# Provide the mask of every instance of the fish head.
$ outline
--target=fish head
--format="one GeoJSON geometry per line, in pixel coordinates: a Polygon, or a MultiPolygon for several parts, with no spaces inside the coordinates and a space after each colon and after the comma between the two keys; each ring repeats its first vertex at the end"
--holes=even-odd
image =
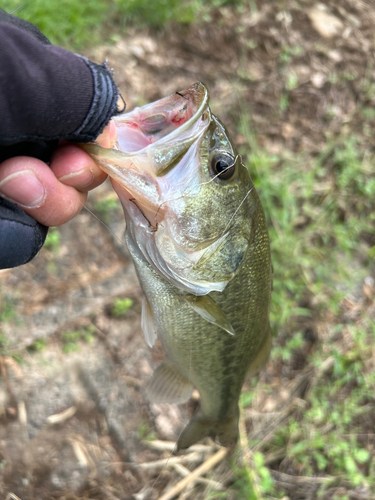
{"type": "Polygon", "coordinates": [[[207,88],[201,83],[197,83],[185,90],[115,118],[118,138],[115,148],[111,150],[95,145],[84,145],[85,149],[109,175],[124,208],[127,226],[127,234],[137,252],[162,276],[183,292],[204,295],[212,291],[222,291],[239,270],[251,241],[253,229],[253,215],[256,208],[251,178],[224,125],[211,113],[207,88]]]}

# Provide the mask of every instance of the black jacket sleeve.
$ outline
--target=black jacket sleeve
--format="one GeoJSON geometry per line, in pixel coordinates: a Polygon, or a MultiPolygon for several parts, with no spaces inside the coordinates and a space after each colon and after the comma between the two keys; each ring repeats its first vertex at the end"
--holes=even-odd
{"type": "MultiPolygon", "coordinates": [[[[118,91],[111,74],[105,64],[99,65],[87,60],[83,57],[52,45],[44,35],[32,24],[5,13],[0,8],[0,163],[6,159],[21,155],[32,156],[48,162],[60,138],[75,142],[89,142],[94,140],[102,131],[116,111],[118,95],[118,91]]],[[[0,198],[0,268],[16,266],[27,262],[33,258],[40,249],[47,233],[47,228],[37,223],[16,206],[0,198]]]]}
{"type": "Polygon", "coordinates": [[[43,43],[32,34],[24,31],[16,26],[3,22],[0,17],[0,133],[0,146],[5,146],[26,141],[48,141],[60,139],[67,139],[71,141],[86,142],[94,140],[101,132],[116,110],[118,91],[110,73],[106,66],[93,63],[82,57],[50,44],[43,43]]]}

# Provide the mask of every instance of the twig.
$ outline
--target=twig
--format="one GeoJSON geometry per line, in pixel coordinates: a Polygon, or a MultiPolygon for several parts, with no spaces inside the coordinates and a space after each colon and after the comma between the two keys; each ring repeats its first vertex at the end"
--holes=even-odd
{"type": "Polygon", "coordinates": [[[227,455],[228,451],[226,448],[222,448],[186,477],[180,481],[173,487],[162,496],[158,500],[171,500],[178,494],[186,487],[194,481],[200,476],[207,472],[223,459],[227,455]]]}
{"type": "MultiPolygon", "coordinates": [[[[215,489],[216,490],[223,490],[224,488],[223,484],[211,479],[200,477],[196,478],[196,482],[208,485],[215,489]]],[[[176,471],[177,472],[184,477],[187,477],[190,473],[190,471],[180,463],[175,463],[174,462],[173,467],[176,471]]]]}
{"type": "Polygon", "coordinates": [[[7,375],[6,363],[5,360],[7,358],[3,357],[0,353],[0,374],[3,378],[9,395],[11,399],[16,403],[17,399],[12,388],[7,375]]]}
{"type": "Polygon", "coordinates": [[[46,419],[47,424],[53,425],[56,424],[64,422],[70,418],[73,417],[77,410],[77,406],[72,406],[59,413],[48,416],[46,419]]]}
{"type": "MultiPolygon", "coordinates": [[[[165,441],[157,440],[151,441],[143,441],[143,444],[152,448],[163,451],[174,451],[176,447],[176,443],[174,442],[165,441]]],[[[197,444],[190,446],[186,452],[188,453],[192,452],[207,453],[219,447],[215,445],[207,445],[197,444]]]]}
{"type": "Polygon", "coordinates": [[[320,477],[298,476],[294,476],[287,474],[283,473],[270,469],[270,473],[278,479],[284,482],[293,483],[298,483],[323,484],[332,481],[334,478],[331,476],[320,477]]]}
{"type": "Polygon", "coordinates": [[[162,459],[154,461],[137,464],[136,466],[143,469],[151,469],[161,467],[165,467],[169,465],[184,463],[188,463],[198,461],[202,459],[202,455],[197,452],[177,457],[171,457],[166,459],[162,459]]]}
{"type": "Polygon", "coordinates": [[[8,493],[8,494],[5,500],[21,500],[18,496],[13,493],[8,493]]]}
{"type": "Polygon", "coordinates": [[[27,424],[27,415],[26,406],[24,401],[20,400],[18,403],[18,419],[21,426],[25,428],[27,424]]]}

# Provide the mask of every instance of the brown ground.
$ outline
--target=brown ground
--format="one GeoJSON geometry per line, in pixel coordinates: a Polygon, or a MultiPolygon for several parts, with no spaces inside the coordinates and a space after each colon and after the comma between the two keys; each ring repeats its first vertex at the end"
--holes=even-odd
{"type": "MultiPolygon", "coordinates": [[[[0,393],[0,498],[43,499],[157,499],[183,476],[175,466],[142,468],[138,465],[171,456],[167,445],[158,450],[142,438],[149,436],[173,442],[195,408],[194,401],[182,407],[151,404],[144,395],[144,386],[162,355],[160,348],[148,349],[140,328],[140,289],[127,253],[122,244],[123,218],[118,207],[101,211],[97,203],[115,199],[108,184],[93,192],[88,205],[107,227],[86,210],[60,229],[60,244],[55,248],[45,248],[33,262],[18,269],[1,273],[0,294],[3,315],[0,327],[2,346],[0,393]],[[133,299],[134,305],[124,318],[117,318],[110,311],[116,297],[133,299]],[[83,331],[68,351],[66,331],[83,331]],[[48,417],[58,414],[63,418],[57,423],[49,423],[48,417]]],[[[163,35],[135,31],[114,45],[94,49],[86,54],[98,62],[108,59],[129,109],[185,88],[199,79],[210,87],[213,111],[225,122],[238,144],[243,144],[245,138],[235,130],[241,108],[250,112],[260,145],[277,153],[283,148],[316,154],[330,137],[347,128],[371,139],[371,119],[362,117],[363,108],[374,107],[375,6],[364,0],[342,0],[315,4],[311,1],[259,2],[259,13],[238,12],[228,7],[215,14],[213,22],[196,27],[171,29],[163,35]],[[328,32],[322,15],[332,15],[328,32]],[[288,106],[283,105],[287,94],[288,106]]],[[[263,376],[275,390],[274,399],[282,406],[290,395],[302,397],[309,374],[297,368],[289,390],[280,385],[276,367],[271,362],[263,376]]],[[[276,478],[290,499],[315,498],[316,488],[288,489],[281,473],[276,478]]],[[[224,460],[209,476],[227,489],[233,480],[229,466],[224,460]]],[[[191,470],[216,450],[207,443],[183,462],[191,470]]],[[[202,482],[180,495],[181,499],[205,498],[215,485],[202,482]]],[[[263,437],[265,418],[260,419],[255,406],[251,431],[263,437]]],[[[240,498],[229,491],[227,498],[240,498]]]]}

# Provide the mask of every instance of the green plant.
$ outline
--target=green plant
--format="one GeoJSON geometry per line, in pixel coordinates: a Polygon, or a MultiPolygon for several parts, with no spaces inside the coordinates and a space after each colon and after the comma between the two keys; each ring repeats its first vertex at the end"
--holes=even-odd
{"type": "Polygon", "coordinates": [[[44,246],[46,249],[50,250],[54,253],[58,253],[60,249],[60,234],[58,229],[54,227],[50,228],[45,241],[44,246]]]}
{"type": "Polygon", "coordinates": [[[304,343],[302,332],[298,332],[292,337],[286,341],[285,346],[278,345],[274,346],[271,354],[273,359],[281,358],[282,361],[289,361],[293,355],[293,351],[301,347],[304,343]]]}
{"type": "Polygon", "coordinates": [[[42,351],[46,346],[47,344],[47,340],[45,339],[47,338],[41,337],[32,342],[27,348],[27,351],[31,353],[34,353],[42,351]]]}
{"type": "Polygon", "coordinates": [[[133,300],[129,298],[122,299],[118,298],[116,298],[114,303],[112,306],[111,310],[112,314],[116,317],[120,317],[125,315],[130,308],[131,308],[133,304],[133,300]]]}
{"type": "Polygon", "coordinates": [[[150,428],[149,424],[145,421],[141,421],[138,426],[137,431],[137,435],[139,440],[143,440],[150,441],[157,439],[157,434],[153,431],[150,428]]]}
{"type": "Polygon", "coordinates": [[[213,3],[202,0],[156,0],[152,2],[145,0],[129,0],[125,2],[121,0],[91,0],[84,2],[78,2],[74,0],[66,0],[62,2],[55,0],[44,1],[40,0],[25,1],[21,0],[4,0],[1,6],[5,11],[12,13],[36,25],[52,43],[74,49],[107,41],[115,42],[128,26],[149,27],[156,29],[164,29],[171,21],[183,24],[190,23],[199,16],[207,18],[211,10],[227,3],[241,3],[242,1],[217,0],[213,3]]]}
{"type": "Polygon", "coordinates": [[[39,28],[52,43],[72,47],[79,47],[93,40],[100,41],[100,31],[91,29],[95,26],[102,25],[105,18],[113,12],[114,2],[106,2],[102,0],[92,0],[85,2],[78,2],[74,0],[66,0],[62,3],[57,0],[51,0],[47,2],[40,0],[27,1],[21,0],[4,0],[1,6],[4,10],[10,13],[14,13],[20,17],[38,26],[39,28]]]}
{"type": "Polygon", "coordinates": [[[0,331],[0,354],[2,355],[6,355],[7,351],[8,351],[9,341],[8,337],[0,331]]]}
{"type": "Polygon", "coordinates": [[[111,215],[114,211],[122,212],[121,204],[115,193],[111,193],[111,194],[103,199],[96,201],[94,205],[94,209],[98,212],[100,217],[104,222],[108,223],[110,219],[111,215]]]}
{"type": "MultiPolygon", "coordinates": [[[[261,197],[270,226],[271,249],[274,271],[274,287],[271,320],[276,331],[285,326],[291,317],[311,315],[312,311],[298,305],[305,302],[307,297],[313,297],[319,310],[337,308],[346,286],[351,285],[353,276],[352,270],[357,258],[362,259],[360,237],[362,231],[372,232],[372,220],[375,206],[375,176],[373,172],[371,156],[364,156],[360,149],[359,140],[354,137],[344,138],[328,143],[326,149],[315,159],[291,155],[287,152],[281,157],[270,155],[258,147],[247,118],[244,114],[241,123],[241,130],[250,146],[244,153],[244,158],[261,197]],[[324,181],[329,173],[329,181],[324,181]]],[[[364,279],[366,270],[356,270],[356,280],[364,279]]]]}
{"type": "MultiPolygon", "coordinates": [[[[321,475],[326,479],[320,487],[322,494],[333,483],[345,483],[350,488],[375,488],[375,466],[371,448],[363,436],[363,426],[375,405],[373,390],[375,376],[372,366],[372,347],[375,336],[375,323],[363,313],[360,320],[343,324],[342,317],[348,293],[360,295],[364,280],[369,272],[366,264],[375,254],[373,248],[363,244],[362,234],[373,234],[375,218],[375,177],[372,154],[360,138],[353,135],[331,138],[316,157],[285,151],[277,156],[268,153],[258,145],[247,115],[242,116],[240,130],[249,145],[241,152],[248,167],[264,207],[269,226],[274,274],[274,286],[271,311],[271,327],[281,340],[275,343],[271,357],[287,366],[296,349],[303,349],[305,342],[303,333],[311,322],[329,319],[330,331],[320,341],[320,347],[305,362],[310,364],[312,380],[305,397],[306,407],[301,414],[290,416],[285,423],[277,428],[272,440],[260,449],[264,457],[284,449],[293,474],[306,476],[321,475]],[[328,360],[328,372],[320,373],[321,366],[328,360]],[[344,337],[346,342],[330,340],[344,337]]],[[[251,393],[244,393],[241,400],[244,407],[251,403],[251,393]]],[[[238,483],[246,491],[246,475],[242,470],[238,483]]],[[[361,300],[355,297],[356,308],[361,300]]]]}
{"type": "Polygon", "coordinates": [[[16,318],[15,303],[12,299],[5,296],[2,300],[0,304],[0,322],[4,322],[5,323],[16,318]]]}
{"type": "Polygon", "coordinates": [[[232,470],[234,471],[235,481],[233,487],[236,490],[240,493],[239,499],[245,498],[248,500],[262,500],[264,494],[269,494],[274,493],[274,484],[269,469],[265,466],[264,457],[261,452],[255,452],[252,456],[252,462],[244,467],[232,466],[232,470]]]}
{"type": "Polygon", "coordinates": [[[68,353],[78,351],[80,347],[78,343],[83,341],[87,343],[91,343],[94,341],[95,327],[94,325],[88,325],[88,326],[80,328],[76,330],[71,330],[61,333],[61,340],[63,344],[62,349],[64,353],[68,353]]]}
{"type": "Polygon", "coordinates": [[[303,54],[304,50],[301,46],[291,46],[285,45],[282,49],[279,55],[279,60],[282,64],[286,64],[290,62],[296,57],[300,56],[303,54]]]}

